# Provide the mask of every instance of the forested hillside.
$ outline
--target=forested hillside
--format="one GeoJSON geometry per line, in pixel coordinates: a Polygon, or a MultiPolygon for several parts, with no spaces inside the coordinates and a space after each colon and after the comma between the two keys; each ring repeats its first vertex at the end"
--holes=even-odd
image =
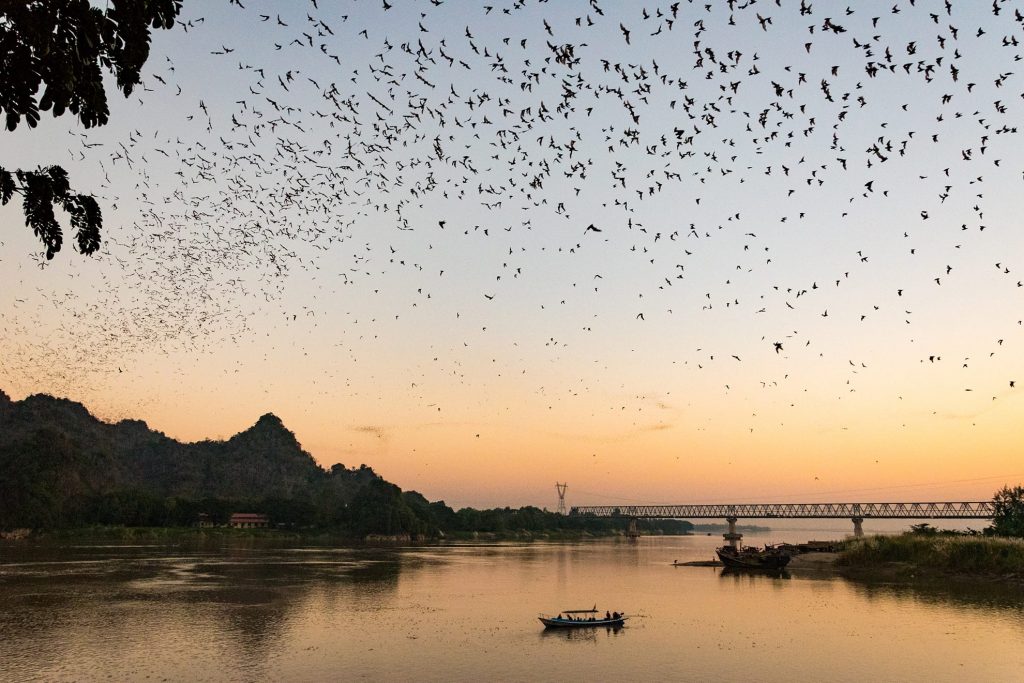
{"type": "Polygon", "coordinates": [[[328,471],[319,466],[275,415],[263,415],[252,427],[226,440],[183,444],[149,428],[143,421],[127,420],[112,425],[97,419],[80,403],[38,394],[16,402],[0,391],[0,527],[72,526],[85,523],[164,524],[190,524],[201,510],[225,518],[232,510],[270,507],[289,522],[323,523],[313,511],[332,517],[369,484],[383,481],[368,467],[352,469],[337,465],[328,471]]]}
{"type": "MultiPolygon", "coordinates": [[[[534,507],[459,511],[383,480],[369,467],[348,468],[339,464],[327,469],[320,466],[276,416],[266,413],[252,427],[224,441],[181,443],[133,419],[111,424],[95,418],[80,403],[38,394],[15,402],[0,390],[0,530],[16,528],[69,528],[93,525],[156,526],[194,526],[203,512],[216,523],[224,524],[233,512],[266,512],[275,528],[327,530],[361,538],[371,534],[436,536],[448,533],[569,531],[602,534],[625,528],[625,520],[557,515],[534,507]]],[[[679,533],[691,528],[687,522],[644,522],[641,528],[679,533]]]]}

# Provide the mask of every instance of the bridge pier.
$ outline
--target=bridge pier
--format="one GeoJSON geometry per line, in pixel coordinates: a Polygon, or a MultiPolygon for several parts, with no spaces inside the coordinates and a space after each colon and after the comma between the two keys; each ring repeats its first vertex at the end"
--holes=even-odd
{"type": "Polygon", "coordinates": [[[742,534],[736,533],[736,526],[737,518],[732,516],[726,518],[729,530],[727,534],[723,534],[723,539],[733,548],[739,548],[739,542],[742,538],[742,534]]]}
{"type": "Polygon", "coordinates": [[[863,527],[862,525],[864,520],[863,517],[856,516],[851,518],[854,526],[854,537],[863,537],[864,535],[863,527]]]}

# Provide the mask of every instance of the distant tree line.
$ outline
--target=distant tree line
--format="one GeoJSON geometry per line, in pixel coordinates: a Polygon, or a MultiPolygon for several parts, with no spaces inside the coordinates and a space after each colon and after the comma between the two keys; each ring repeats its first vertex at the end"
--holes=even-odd
{"type": "MultiPolygon", "coordinates": [[[[100,525],[134,527],[186,527],[198,525],[201,515],[217,526],[226,526],[235,512],[256,512],[266,514],[274,528],[322,531],[358,538],[374,535],[406,535],[421,538],[477,533],[507,534],[512,533],[576,532],[603,535],[627,530],[628,518],[601,518],[588,515],[561,515],[534,507],[485,509],[464,508],[456,511],[442,502],[431,502],[415,491],[403,492],[398,486],[376,478],[363,486],[349,502],[271,497],[256,500],[212,498],[198,499],[163,497],[139,490],[124,490],[72,496],[58,506],[45,489],[22,487],[19,495],[0,497],[0,528],[66,529],[100,525]]],[[[640,520],[637,527],[645,533],[688,533],[693,525],[679,520],[640,520]]],[[[0,482],[0,489],[18,491],[4,487],[8,482],[0,482]]]]}

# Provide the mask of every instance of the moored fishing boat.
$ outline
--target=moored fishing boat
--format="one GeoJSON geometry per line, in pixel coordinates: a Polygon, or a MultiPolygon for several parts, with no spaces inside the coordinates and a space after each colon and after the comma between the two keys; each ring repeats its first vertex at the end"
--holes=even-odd
{"type": "Polygon", "coordinates": [[[603,626],[608,627],[621,627],[628,617],[617,612],[606,612],[604,616],[600,616],[596,607],[592,609],[580,610],[564,610],[556,616],[542,615],[538,617],[546,628],[590,628],[603,626]]]}
{"type": "Polygon", "coordinates": [[[731,545],[718,548],[716,552],[719,558],[726,567],[738,569],[777,570],[784,568],[790,561],[791,555],[783,549],[770,546],[766,546],[762,549],[754,547],[733,548],[731,545]]]}

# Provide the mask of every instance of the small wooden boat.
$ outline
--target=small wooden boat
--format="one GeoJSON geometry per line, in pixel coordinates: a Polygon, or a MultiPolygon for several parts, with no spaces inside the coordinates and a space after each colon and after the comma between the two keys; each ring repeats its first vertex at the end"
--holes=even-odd
{"type": "Polygon", "coordinates": [[[538,617],[546,628],[579,628],[612,627],[617,628],[623,626],[627,617],[623,614],[606,612],[607,618],[600,616],[596,607],[592,609],[580,610],[564,610],[556,616],[542,615],[538,617]]]}

